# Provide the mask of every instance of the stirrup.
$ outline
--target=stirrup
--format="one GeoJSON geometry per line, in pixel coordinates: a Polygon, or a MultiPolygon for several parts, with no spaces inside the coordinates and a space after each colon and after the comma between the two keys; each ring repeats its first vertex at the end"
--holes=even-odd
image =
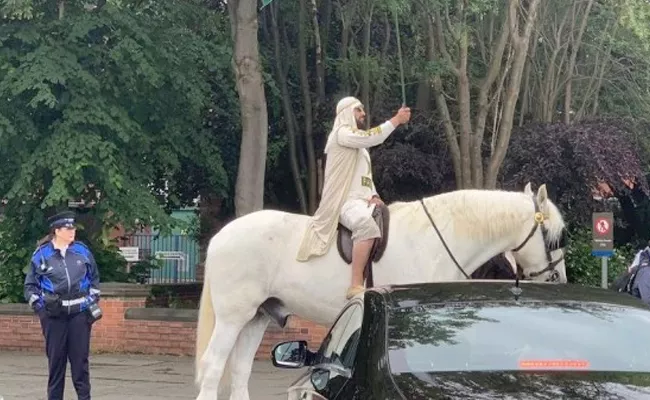
{"type": "Polygon", "coordinates": [[[365,287],[363,286],[353,286],[348,289],[346,297],[349,300],[359,294],[365,291],[365,287]]]}

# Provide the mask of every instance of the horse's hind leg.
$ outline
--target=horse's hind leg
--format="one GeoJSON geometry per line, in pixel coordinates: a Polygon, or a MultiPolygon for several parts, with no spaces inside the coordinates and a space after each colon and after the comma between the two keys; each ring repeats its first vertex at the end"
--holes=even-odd
{"type": "Polygon", "coordinates": [[[249,400],[249,396],[248,387],[255,355],[264,335],[266,329],[270,321],[268,316],[259,311],[254,318],[246,324],[240,333],[235,345],[230,355],[229,364],[231,375],[231,393],[230,400],[249,400]]]}
{"type": "Polygon", "coordinates": [[[227,319],[220,318],[218,312],[215,319],[215,327],[204,355],[202,362],[204,365],[204,373],[201,382],[200,390],[197,400],[216,400],[218,395],[218,390],[220,381],[224,372],[225,365],[240,332],[252,315],[240,315],[227,319]]]}

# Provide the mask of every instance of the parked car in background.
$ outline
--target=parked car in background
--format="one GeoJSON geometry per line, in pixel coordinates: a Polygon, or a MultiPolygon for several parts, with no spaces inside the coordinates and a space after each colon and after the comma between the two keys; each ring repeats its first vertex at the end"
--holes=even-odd
{"type": "Polygon", "coordinates": [[[374,288],[347,303],[317,352],[310,351],[305,341],[282,342],[271,351],[276,368],[309,368],[288,390],[288,399],[346,400],[351,399],[564,399],[650,399],[650,309],[634,297],[609,290],[573,285],[489,280],[469,281],[408,285],[374,288]]]}

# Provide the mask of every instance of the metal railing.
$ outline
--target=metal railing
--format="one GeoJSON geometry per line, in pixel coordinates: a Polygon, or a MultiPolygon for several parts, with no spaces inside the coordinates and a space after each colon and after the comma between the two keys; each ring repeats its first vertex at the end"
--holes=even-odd
{"type": "Polygon", "coordinates": [[[199,262],[199,244],[189,236],[180,234],[175,234],[164,236],[152,234],[136,234],[125,237],[122,246],[123,253],[129,263],[129,267],[132,268],[139,263],[141,268],[147,261],[152,264],[151,268],[145,268],[139,271],[143,276],[143,283],[155,284],[160,283],[188,283],[197,281],[196,267],[199,262]]]}

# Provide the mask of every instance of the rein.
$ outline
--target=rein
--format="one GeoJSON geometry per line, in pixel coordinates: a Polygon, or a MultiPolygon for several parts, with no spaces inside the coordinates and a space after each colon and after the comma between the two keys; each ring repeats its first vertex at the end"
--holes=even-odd
{"type": "Polygon", "coordinates": [[[422,199],[419,199],[420,202],[427,216],[438,235],[447,252],[457,267],[466,278],[466,279],[470,279],[469,275],[466,273],[457,261],[448,247],[445,241],[433,220],[431,216],[422,199]]]}
{"type": "MultiPolygon", "coordinates": [[[[548,271],[553,271],[546,281],[556,281],[559,277],[559,272],[554,269],[564,258],[564,254],[557,260],[553,261],[550,252],[562,247],[564,242],[564,236],[555,248],[551,248],[548,242],[548,230],[544,224],[545,218],[539,209],[536,199],[533,196],[533,202],[535,210],[534,219],[535,222],[529,234],[519,246],[512,250],[514,252],[520,251],[534,235],[539,227],[541,227],[543,239],[545,244],[545,250],[548,263],[547,267],[539,271],[530,273],[528,277],[536,277],[548,271]]],[[[431,216],[422,199],[419,200],[428,218],[451,259],[459,270],[467,279],[471,279],[467,273],[462,268],[450,250],[431,216]]]]}

